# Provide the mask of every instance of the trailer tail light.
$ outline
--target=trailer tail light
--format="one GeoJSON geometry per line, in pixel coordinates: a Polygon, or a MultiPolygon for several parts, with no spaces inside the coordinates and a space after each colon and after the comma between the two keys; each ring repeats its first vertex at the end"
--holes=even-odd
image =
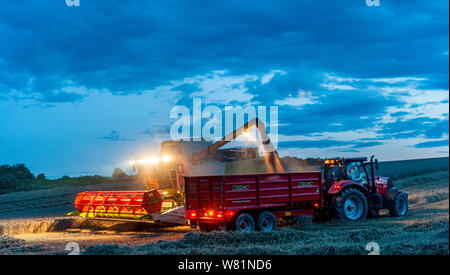
{"type": "Polygon", "coordinates": [[[335,185],[334,188],[336,189],[340,189],[342,187],[339,185],[335,185]]]}
{"type": "MultiPolygon", "coordinates": [[[[201,211],[198,215],[201,220],[201,218],[214,219],[221,220],[226,219],[227,221],[231,220],[231,219],[235,213],[232,211],[220,211],[209,210],[205,211],[201,211]]],[[[188,217],[189,218],[190,218],[189,214],[188,217]]]]}
{"type": "Polygon", "coordinates": [[[229,221],[231,220],[235,213],[236,212],[230,211],[225,211],[224,216],[225,214],[226,219],[229,221]]]}
{"type": "Polygon", "coordinates": [[[186,214],[188,219],[197,219],[197,214],[195,210],[187,210],[186,214]]]}
{"type": "Polygon", "coordinates": [[[314,203],[313,207],[314,206],[316,208],[320,207],[319,206],[319,204],[318,203],[314,203]]]}
{"type": "Polygon", "coordinates": [[[219,219],[223,219],[224,217],[224,213],[221,211],[217,211],[216,213],[215,211],[214,218],[219,219]]]}
{"type": "Polygon", "coordinates": [[[211,210],[207,212],[205,212],[205,216],[207,216],[211,218],[219,219],[223,219],[224,217],[224,213],[221,211],[215,211],[211,210]]]}

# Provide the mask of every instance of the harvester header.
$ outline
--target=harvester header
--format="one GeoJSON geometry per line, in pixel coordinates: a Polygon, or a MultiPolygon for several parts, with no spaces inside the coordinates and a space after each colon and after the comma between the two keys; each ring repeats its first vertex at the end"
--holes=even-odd
{"type": "Polygon", "coordinates": [[[96,191],[84,192],[77,194],[75,201],[75,207],[80,212],[80,216],[85,217],[123,218],[134,219],[141,219],[150,213],[161,212],[162,204],[166,198],[162,197],[157,190],[151,190],[149,191],[96,191]]]}

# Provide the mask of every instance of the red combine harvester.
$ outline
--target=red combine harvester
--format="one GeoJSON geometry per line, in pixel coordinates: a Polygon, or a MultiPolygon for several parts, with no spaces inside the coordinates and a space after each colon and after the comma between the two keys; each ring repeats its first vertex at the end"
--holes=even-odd
{"type": "Polygon", "coordinates": [[[407,194],[399,191],[388,177],[374,177],[374,170],[378,168],[378,160],[373,161],[373,155],[369,162],[364,158],[335,159],[319,160],[323,171],[311,172],[260,174],[185,177],[186,215],[193,229],[199,226],[200,230],[205,231],[221,228],[247,232],[255,230],[270,231],[276,228],[278,218],[301,220],[305,216],[331,214],[337,218],[354,221],[365,219],[367,214],[371,216],[377,216],[380,209],[388,209],[391,216],[405,216],[408,209],[408,199],[407,194]]]}
{"type": "Polygon", "coordinates": [[[259,132],[265,154],[264,158],[268,173],[279,172],[284,172],[277,153],[268,136],[265,125],[261,120],[255,118],[224,137],[219,141],[212,143],[189,141],[164,141],[161,145],[161,155],[133,161],[133,169],[138,169],[138,174],[147,187],[148,191],[90,191],[77,194],[74,205],[77,211],[69,213],[88,218],[107,219],[123,219],[143,221],[154,221],[178,224],[186,224],[184,205],[184,188],[183,177],[189,175],[205,175],[207,171],[221,174],[225,172],[224,160],[235,159],[242,160],[256,158],[257,148],[243,148],[238,150],[226,149],[218,149],[254,128],[259,132]]]}

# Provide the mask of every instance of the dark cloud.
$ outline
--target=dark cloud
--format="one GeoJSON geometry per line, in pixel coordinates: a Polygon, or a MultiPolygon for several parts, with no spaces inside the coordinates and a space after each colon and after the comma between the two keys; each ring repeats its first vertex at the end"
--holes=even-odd
{"type": "Polygon", "coordinates": [[[374,141],[370,142],[359,142],[352,146],[352,148],[363,148],[376,146],[378,145],[382,145],[383,143],[381,142],[374,141]]]}
{"type": "Polygon", "coordinates": [[[356,90],[351,93],[340,91],[326,94],[318,99],[316,104],[306,105],[300,108],[284,106],[279,108],[279,120],[289,123],[279,126],[279,133],[286,135],[300,135],[328,131],[334,132],[341,131],[347,131],[357,129],[368,129],[373,128],[376,122],[385,114],[386,110],[389,106],[395,106],[398,102],[392,99],[388,100],[381,96],[362,90],[356,90]]]}
{"type": "Polygon", "coordinates": [[[449,140],[439,140],[437,141],[430,141],[419,143],[414,145],[415,148],[431,148],[436,147],[449,146],[449,140]]]}
{"type": "Polygon", "coordinates": [[[102,139],[113,141],[131,141],[131,139],[124,138],[120,136],[120,135],[116,130],[112,130],[108,135],[102,137],[102,139]]]}
{"type": "MultiPolygon", "coordinates": [[[[69,79],[82,86],[100,89],[105,88],[117,93],[132,93],[166,83],[171,80],[208,72],[215,69],[228,69],[231,73],[265,72],[274,68],[294,72],[299,66],[312,69],[312,73],[295,74],[285,85],[289,88],[278,91],[283,93],[296,88],[296,78],[305,85],[301,88],[308,89],[317,79],[316,70],[329,71],[359,77],[371,77],[407,75],[426,75],[437,79],[439,86],[448,86],[448,64],[448,58],[442,55],[448,48],[448,1],[431,1],[385,2],[380,8],[367,7],[363,1],[335,1],[331,2],[311,1],[232,1],[119,1],[99,0],[85,2],[79,7],[68,8],[63,2],[44,2],[12,1],[2,4],[0,11],[0,59],[6,71],[0,75],[0,82],[11,89],[23,89],[27,79],[32,77],[42,85],[32,92],[46,93],[60,86],[61,81],[69,79]],[[6,75],[16,75],[11,80],[6,75]]],[[[264,93],[256,99],[269,95],[264,93]]]]}
{"type": "Polygon", "coordinates": [[[322,139],[320,140],[303,140],[287,141],[283,141],[278,143],[280,147],[285,148],[316,148],[339,147],[346,147],[351,146],[348,148],[344,148],[339,152],[359,152],[356,148],[363,148],[375,146],[384,144],[380,142],[371,142],[349,141],[342,141],[327,139],[322,139]]]}
{"type": "Polygon", "coordinates": [[[342,146],[352,144],[352,142],[343,141],[339,141],[327,139],[324,139],[320,140],[305,140],[285,141],[279,142],[278,145],[283,148],[324,148],[338,146],[342,146]]]}
{"type": "Polygon", "coordinates": [[[149,135],[169,135],[170,130],[170,126],[166,125],[154,125],[156,126],[152,126],[152,128],[147,129],[141,132],[142,134],[149,135]]]}
{"type": "Polygon", "coordinates": [[[347,149],[345,150],[339,150],[339,152],[352,153],[359,153],[360,151],[352,149],[347,149]]]}
{"type": "Polygon", "coordinates": [[[449,133],[449,120],[447,119],[441,120],[432,118],[422,117],[401,121],[403,120],[397,120],[396,122],[384,124],[382,132],[386,138],[392,137],[397,138],[406,138],[415,137],[423,135],[427,138],[440,138],[444,135],[449,133]]]}
{"type": "Polygon", "coordinates": [[[42,95],[42,97],[36,99],[40,102],[45,103],[72,103],[80,101],[86,96],[84,95],[79,94],[75,93],[63,92],[58,92],[56,93],[46,93],[42,95]]]}
{"type": "Polygon", "coordinates": [[[198,91],[200,90],[197,84],[193,83],[195,84],[183,84],[176,86],[173,89],[172,87],[172,91],[180,91],[184,93],[185,94],[189,94],[193,92],[198,91]]]}

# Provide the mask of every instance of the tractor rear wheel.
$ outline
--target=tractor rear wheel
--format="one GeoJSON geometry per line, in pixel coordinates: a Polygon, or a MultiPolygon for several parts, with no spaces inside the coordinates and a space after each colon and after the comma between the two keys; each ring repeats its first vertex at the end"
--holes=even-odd
{"type": "Polygon", "coordinates": [[[401,192],[400,191],[394,200],[393,206],[388,209],[391,216],[394,217],[404,216],[407,214],[408,208],[408,197],[406,193],[401,192]]]}
{"type": "Polygon", "coordinates": [[[368,204],[366,198],[362,192],[357,189],[353,188],[348,188],[341,191],[335,199],[332,208],[333,213],[340,219],[353,221],[365,219],[368,211],[368,204]]]}
{"type": "Polygon", "coordinates": [[[250,214],[245,213],[241,213],[237,218],[235,222],[235,230],[239,232],[251,232],[255,230],[255,222],[253,218],[250,214]]]}
{"type": "Polygon", "coordinates": [[[271,230],[276,230],[277,222],[275,217],[272,212],[267,211],[263,211],[259,216],[258,221],[258,230],[264,232],[273,231],[271,230]]]}

